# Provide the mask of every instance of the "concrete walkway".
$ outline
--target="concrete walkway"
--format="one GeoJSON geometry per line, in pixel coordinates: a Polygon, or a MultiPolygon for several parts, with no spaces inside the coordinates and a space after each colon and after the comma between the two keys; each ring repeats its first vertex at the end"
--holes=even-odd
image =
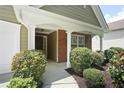
{"type": "Polygon", "coordinates": [[[6,88],[9,82],[7,82],[11,79],[12,73],[11,72],[9,73],[0,74],[0,88],[6,88]]]}
{"type": "Polygon", "coordinates": [[[46,88],[78,88],[78,85],[74,78],[69,74],[65,71],[66,67],[66,64],[65,63],[61,63],[49,62],[47,66],[46,71],[43,76],[43,80],[44,84],[43,87],[46,88]]]}
{"type": "MultiPolygon", "coordinates": [[[[46,71],[43,75],[43,79],[44,85],[43,83],[43,88],[78,88],[78,85],[74,78],[63,69],[66,69],[66,65],[65,63],[61,63],[49,62],[46,68],[46,71]]],[[[3,74],[0,74],[0,88],[6,88],[8,84],[9,79],[10,80],[12,73],[7,73],[3,74]]]]}

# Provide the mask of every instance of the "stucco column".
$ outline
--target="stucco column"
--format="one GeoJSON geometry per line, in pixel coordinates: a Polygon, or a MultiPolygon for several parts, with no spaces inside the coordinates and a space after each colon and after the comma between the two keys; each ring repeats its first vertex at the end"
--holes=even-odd
{"type": "Polygon", "coordinates": [[[101,36],[99,36],[100,40],[100,51],[104,50],[103,49],[103,37],[101,36]]]}
{"type": "Polygon", "coordinates": [[[71,32],[66,32],[67,34],[67,66],[66,64],[67,68],[71,67],[70,61],[70,57],[71,45],[71,32]]]}
{"type": "Polygon", "coordinates": [[[31,50],[31,49],[35,49],[35,26],[31,25],[29,25],[28,28],[28,49],[31,50]]]}

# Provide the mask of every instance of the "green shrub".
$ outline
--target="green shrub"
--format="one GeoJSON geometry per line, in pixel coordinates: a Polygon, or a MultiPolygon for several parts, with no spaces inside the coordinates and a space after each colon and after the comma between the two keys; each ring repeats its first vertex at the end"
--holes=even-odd
{"type": "Polygon", "coordinates": [[[108,49],[104,51],[105,58],[109,61],[110,61],[110,60],[116,52],[117,51],[110,49],[108,49]]]}
{"type": "Polygon", "coordinates": [[[21,53],[15,53],[17,54],[13,57],[12,66],[11,64],[11,69],[12,71],[16,70],[19,66],[20,64],[20,60],[23,56],[23,52],[19,52],[21,53]]]}
{"type": "Polygon", "coordinates": [[[119,53],[124,52],[124,49],[119,47],[110,47],[110,49],[111,49],[118,52],[119,53]]]}
{"type": "Polygon", "coordinates": [[[96,65],[101,66],[104,62],[104,55],[101,54],[97,52],[92,52],[91,60],[91,64],[95,66],[96,65]]]}
{"type": "Polygon", "coordinates": [[[74,71],[80,75],[82,75],[82,71],[87,68],[91,67],[91,57],[92,51],[91,50],[87,48],[83,48],[79,47],[80,48],[75,48],[71,51],[70,56],[71,67],[72,67],[74,71]]]}
{"type": "Polygon", "coordinates": [[[18,60],[16,60],[17,64],[18,62],[19,64],[18,68],[14,71],[13,77],[17,77],[26,78],[33,77],[33,78],[38,84],[39,85],[42,79],[42,77],[41,79],[43,73],[45,72],[45,68],[47,63],[45,56],[42,51],[38,50],[26,50],[28,51],[24,51],[23,56],[18,60]]]}
{"type": "Polygon", "coordinates": [[[99,53],[104,57],[105,57],[104,54],[104,52],[102,51],[97,51],[95,52],[99,53]]]}
{"type": "Polygon", "coordinates": [[[122,56],[120,56],[116,54],[116,56],[115,54],[111,60],[111,63],[109,67],[109,71],[111,76],[113,80],[113,83],[114,87],[124,87],[124,55],[122,56]]]}
{"type": "Polygon", "coordinates": [[[94,88],[98,88],[105,87],[105,81],[103,77],[104,76],[102,72],[99,70],[92,68],[88,68],[90,69],[85,69],[83,72],[83,77],[85,78],[86,84],[88,87],[94,88]]]}
{"type": "Polygon", "coordinates": [[[36,88],[37,87],[37,83],[31,78],[20,78],[19,77],[11,79],[9,84],[8,87],[11,88],[36,88]]]}

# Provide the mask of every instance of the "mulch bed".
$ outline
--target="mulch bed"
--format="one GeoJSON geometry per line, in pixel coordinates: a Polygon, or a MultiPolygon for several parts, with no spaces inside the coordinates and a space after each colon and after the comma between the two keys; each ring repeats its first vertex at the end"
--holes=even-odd
{"type": "MultiPolygon", "coordinates": [[[[80,89],[81,88],[87,88],[85,81],[85,79],[81,76],[80,76],[76,73],[74,72],[72,68],[67,68],[69,69],[65,69],[69,74],[73,76],[73,77],[76,81],[80,89]]],[[[113,88],[112,84],[112,80],[108,71],[107,70],[109,64],[105,64],[107,65],[103,66],[104,70],[101,71],[103,71],[106,84],[106,88],[113,88]]]]}

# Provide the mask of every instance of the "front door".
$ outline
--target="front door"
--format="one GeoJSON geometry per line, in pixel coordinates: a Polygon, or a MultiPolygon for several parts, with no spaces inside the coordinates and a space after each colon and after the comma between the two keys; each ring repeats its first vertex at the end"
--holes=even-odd
{"type": "Polygon", "coordinates": [[[35,49],[42,50],[46,57],[47,59],[47,36],[41,35],[36,35],[35,38],[35,49]]]}

